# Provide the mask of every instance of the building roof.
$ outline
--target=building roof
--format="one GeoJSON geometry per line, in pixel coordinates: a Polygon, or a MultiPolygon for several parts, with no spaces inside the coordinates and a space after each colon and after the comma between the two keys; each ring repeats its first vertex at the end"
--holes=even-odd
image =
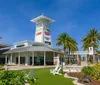
{"type": "Polygon", "coordinates": [[[47,17],[42,14],[42,15],[35,18],[30,21],[33,22],[37,22],[38,20],[45,19],[49,21],[49,22],[53,22],[55,21],[47,17]]]}
{"type": "Polygon", "coordinates": [[[10,47],[11,45],[0,42],[0,48],[10,47]]]}
{"type": "Polygon", "coordinates": [[[33,41],[29,40],[26,40],[22,41],[14,43],[14,45],[22,43],[27,43],[25,42],[33,43],[33,41]]]}
{"type": "Polygon", "coordinates": [[[45,46],[27,46],[29,47],[25,47],[15,48],[10,50],[4,53],[4,54],[13,53],[22,52],[26,52],[29,51],[27,52],[31,51],[29,52],[34,51],[45,51],[58,52],[63,53],[59,50],[55,49],[45,46]]]}

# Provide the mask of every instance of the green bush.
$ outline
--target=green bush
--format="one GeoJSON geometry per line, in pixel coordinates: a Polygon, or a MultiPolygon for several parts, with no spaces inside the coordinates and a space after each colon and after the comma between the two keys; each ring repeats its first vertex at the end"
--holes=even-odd
{"type": "Polygon", "coordinates": [[[81,72],[87,75],[91,75],[91,74],[93,71],[93,67],[89,66],[84,66],[86,67],[83,67],[81,71],[83,71],[81,72]]]}
{"type": "Polygon", "coordinates": [[[19,73],[17,72],[12,71],[14,72],[11,71],[0,71],[0,85],[25,85],[25,75],[24,74],[20,72],[19,73]]]}
{"type": "Polygon", "coordinates": [[[96,64],[93,66],[86,66],[82,68],[81,72],[85,74],[86,75],[88,75],[97,80],[100,80],[100,64],[96,64]]]}
{"type": "Polygon", "coordinates": [[[0,68],[3,68],[2,64],[1,66],[0,64],[0,68]]]}
{"type": "Polygon", "coordinates": [[[99,80],[100,80],[100,64],[95,64],[93,67],[94,70],[91,76],[93,76],[94,79],[99,80]]]}

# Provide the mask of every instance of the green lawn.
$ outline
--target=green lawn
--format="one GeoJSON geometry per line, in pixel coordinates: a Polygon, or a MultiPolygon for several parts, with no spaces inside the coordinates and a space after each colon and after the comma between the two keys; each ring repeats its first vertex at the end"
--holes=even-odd
{"type": "Polygon", "coordinates": [[[49,70],[51,69],[49,68],[44,68],[40,69],[35,69],[35,77],[37,80],[36,79],[37,83],[37,84],[34,85],[75,85],[71,82],[74,81],[72,79],[64,78],[64,75],[54,75],[50,74],[49,70]]]}
{"type": "MultiPolygon", "coordinates": [[[[34,69],[35,74],[35,78],[38,80],[36,80],[37,84],[36,83],[33,85],[74,85],[72,81],[74,80],[69,78],[64,78],[64,75],[53,75],[49,73],[51,72],[49,72],[51,68],[42,68],[40,69],[34,69]]],[[[30,70],[25,70],[27,74],[28,73],[29,73],[30,70]]],[[[20,71],[15,71],[18,72],[20,71]]]]}

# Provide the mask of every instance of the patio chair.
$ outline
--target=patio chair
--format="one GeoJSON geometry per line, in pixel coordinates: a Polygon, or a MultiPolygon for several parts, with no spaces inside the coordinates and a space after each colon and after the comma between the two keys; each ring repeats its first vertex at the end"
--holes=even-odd
{"type": "Polygon", "coordinates": [[[53,73],[58,70],[59,66],[58,64],[55,68],[56,69],[50,69],[50,73],[53,73]]]}
{"type": "Polygon", "coordinates": [[[31,70],[27,76],[26,74],[26,83],[28,79],[31,79],[36,80],[34,77],[34,70],[31,70]]]}
{"type": "Polygon", "coordinates": [[[61,65],[56,72],[55,70],[53,73],[53,75],[63,75],[60,73],[61,69],[61,65]]]}

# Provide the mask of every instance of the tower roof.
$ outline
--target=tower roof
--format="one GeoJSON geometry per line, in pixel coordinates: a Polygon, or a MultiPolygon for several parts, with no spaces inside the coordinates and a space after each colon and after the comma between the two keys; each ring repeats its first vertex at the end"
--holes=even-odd
{"type": "Polygon", "coordinates": [[[49,21],[50,22],[54,22],[54,20],[47,17],[42,14],[42,15],[39,16],[31,20],[31,22],[37,22],[38,20],[45,19],[49,21]]]}

